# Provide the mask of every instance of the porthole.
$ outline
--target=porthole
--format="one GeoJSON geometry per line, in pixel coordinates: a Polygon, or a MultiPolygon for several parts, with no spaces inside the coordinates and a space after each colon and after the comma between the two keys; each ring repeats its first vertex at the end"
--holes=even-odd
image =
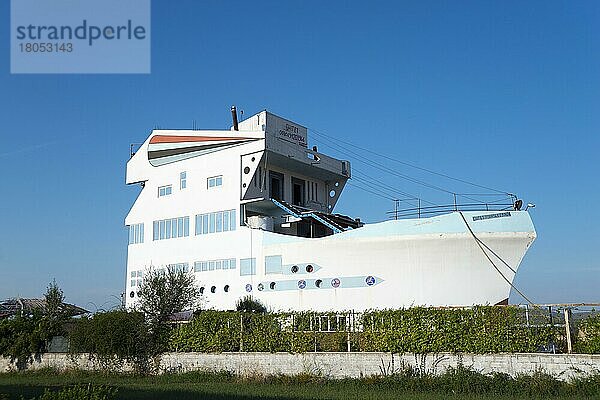
{"type": "Polygon", "coordinates": [[[131,299],[132,298],[135,296],[135,292],[133,291],[131,291],[129,295],[131,299]]]}
{"type": "Polygon", "coordinates": [[[210,290],[211,290],[211,293],[215,293],[216,291],[216,286],[212,286],[210,290]]]}
{"type": "Polygon", "coordinates": [[[142,296],[141,295],[141,291],[138,291],[137,294],[138,297],[142,296]]]}
{"type": "Polygon", "coordinates": [[[260,282],[257,286],[257,288],[259,291],[263,291],[264,289],[264,285],[261,283],[260,282]]]}
{"type": "Polygon", "coordinates": [[[243,188],[246,188],[247,186],[247,184],[245,183],[243,183],[243,188]]]}
{"type": "Polygon", "coordinates": [[[335,187],[339,187],[339,182],[335,182],[335,187]]]}
{"type": "Polygon", "coordinates": [[[203,294],[205,289],[205,287],[200,287],[199,292],[201,293],[199,294],[203,294]]]}
{"type": "Polygon", "coordinates": [[[271,282],[269,286],[271,290],[274,290],[276,286],[276,283],[275,282],[271,282]]]}
{"type": "Polygon", "coordinates": [[[299,269],[297,265],[293,265],[291,268],[291,272],[293,273],[297,273],[299,269]]]}
{"type": "Polygon", "coordinates": [[[322,282],[322,280],[321,279],[317,279],[315,282],[315,286],[318,288],[321,288],[322,282]]]}
{"type": "Polygon", "coordinates": [[[224,288],[224,292],[229,292],[229,287],[230,289],[229,285],[225,285],[224,288]]]}
{"type": "Polygon", "coordinates": [[[253,163],[255,161],[255,157],[252,157],[251,160],[253,163]]]}
{"type": "Polygon", "coordinates": [[[306,267],[306,272],[311,273],[315,270],[314,269],[312,265],[310,264],[309,263],[306,267]]]}
{"type": "Polygon", "coordinates": [[[250,172],[250,168],[247,166],[246,166],[243,171],[244,171],[244,174],[249,174],[250,172]]]}
{"type": "Polygon", "coordinates": [[[335,190],[331,190],[329,193],[329,195],[331,198],[335,197],[336,193],[335,190]]]}

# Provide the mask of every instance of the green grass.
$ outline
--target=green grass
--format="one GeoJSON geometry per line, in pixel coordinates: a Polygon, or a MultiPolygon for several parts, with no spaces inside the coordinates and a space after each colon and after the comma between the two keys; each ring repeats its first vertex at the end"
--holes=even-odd
{"type": "Polygon", "coordinates": [[[143,376],[76,371],[61,373],[51,370],[0,374],[0,400],[25,398],[30,399],[41,395],[46,387],[54,390],[78,384],[106,385],[118,389],[116,399],[247,399],[268,398],[291,399],[408,399],[412,400],[463,399],[556,399],[600,399],[600,376],[567,384],[542,374],[514,379],[503,375],[490,377],[465,369],[458,369],[437,377],[418,377],[406,373],[389,377],[368,378],[357,380],[330,380],[313,376],[238,378],[225,373],[213,374],[197,372],[181,374],[169,374],[158,376],[143,376]]]}

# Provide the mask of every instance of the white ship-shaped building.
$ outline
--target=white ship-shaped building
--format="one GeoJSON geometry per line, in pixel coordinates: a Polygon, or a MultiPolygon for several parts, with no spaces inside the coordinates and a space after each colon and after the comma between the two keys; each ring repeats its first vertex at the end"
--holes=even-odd
{"type": "Polygon", "coordinates": [[[520,211],[520,204],[509,210],[454,211],[429,217],[393,220],[370,224],[335,213],[334,208],[351,174],[351,164],[308,148],[307,128],[263,110],[238,124],[236,112],[231,130],[154,130],[128,162],[126,180],[128,184],[141,184],[142,190],[124,221],[129,229],[126,289],[126,306],[135,305],[144,273],[150,268],[170,267],[191,271],[201,289],[207,308],[234,309],[237,300],[249,293],[274,310],[353,310],[395,308],[418,305],[439,306],[466,306],[476,304],[506,303],[517,268],[537,234],[527,211],[520,211]]]}

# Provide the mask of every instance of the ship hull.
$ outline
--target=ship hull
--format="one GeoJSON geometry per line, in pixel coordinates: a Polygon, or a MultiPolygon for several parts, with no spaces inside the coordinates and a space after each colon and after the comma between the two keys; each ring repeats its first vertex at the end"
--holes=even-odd
{"type": "Polygon", "coordinates": [[[239,297],[250,294],[274,310],[313,310],[317,311],[397,308],[413,306],[462,306],[503,303],[509,298],[513,279],[524,256],[537,236],[527,211],[482,212],[456,212],[429,218],[383,222],[322,238],[300,238],[241,226],[234,232],[226,232],[219,237],[192,237],[177,243],[178,249],[153,247],[151,251],[130,252],[129,264],[151,266],[167,262],[165,254],[178,254],[181,262],[187,262],[193,271],[195,260],[237,258],[235,269],[203,271],[197,266],[196,280],[203,289],[204,308],[233,309],[239,297]]]}

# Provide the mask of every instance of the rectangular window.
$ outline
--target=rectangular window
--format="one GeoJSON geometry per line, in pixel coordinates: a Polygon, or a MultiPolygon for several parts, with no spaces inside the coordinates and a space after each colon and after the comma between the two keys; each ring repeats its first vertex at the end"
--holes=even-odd
{"type": "Polygon", "coordinates": [[[172,194],[172,185],[166,185],[164,186],[160,186],[158,189],[158,196],[160,197],[170,195],[172,194]]]}
{"type": "Polygon", "coordinates": [[[236,214],[235,210],[230,210],[230,230],[233,231],[236,229],[237,223],[236,218],[236,214]]]}
{"type": "Polygon", "coordinates": [[[195,234],[197,235],[235,230],[235,210],[226,210],[224,211],[219,211],[206,214],[197,214],[195,217],[195,234]]]}
{"type": "Polygon", "coordinates": [[[216,176],[207,178],[207,187],[210,188],[216,187],[218,186],[222,186],[222,182],[223,180],[222,175],[218,175],[220,176],[216,176]]]}
{"type": "Polygon", "coordinates": [[[181,237],[185,237],[189,236],[189,216],[184,217],[172,218],[153,222],[153,240],[159,240],[175,238],[181,237]]]}
{"type": "Polygon", "coordinates": [[[211,213],[209,216],[209,233],[214,233],[215,231],[216,221],[216,217],[215,213],[211,213]]]}
{"type": "Polygon", "coordinates": [[[216,232],[222,232],[223,230],[223,212],[217,212],[216,215],[216,232]]]}
{"type": "Polygon", "coordinates": [[[254,258],[247,258],[245,259],[241,259],[240,262],[240,276],[256,275],[256,259],[254,258]]]}
{"type": "Polygon", "coordinates": [[[144,226],[143,222],[138,224],[134,224],[129,226],[129,244],[133,244],[142,243],[144,242],[144,226]]]}
{"type": "Polygon", "coordinates": [[[180,173],[180,189],[182,190],[186,188],[187,186],[186,171],[184,171],[180,173]]]}
{"type": "Polygon", "coordinates": [[[230,211],[226,210],[228,211],[223,211],[223,220],[222,225],[223,223],[223,229],[222,229],[225,233],[225,231],[229,231],[229,226],[230,218],[229,213],[230,215],[230,211]]]}
{"type": "MultiPolygon", "coordinates": [[[[236,261],[235,257],[230,259],[224,259],[205,261],[198,261],[194,262],[194,271],[197,272],[212,271],[221,270],[236,269],[236,261]]],[[[182,265],[185,265],[185,269],[187,272],[187,263],[183,263],[182,265]]]]}

